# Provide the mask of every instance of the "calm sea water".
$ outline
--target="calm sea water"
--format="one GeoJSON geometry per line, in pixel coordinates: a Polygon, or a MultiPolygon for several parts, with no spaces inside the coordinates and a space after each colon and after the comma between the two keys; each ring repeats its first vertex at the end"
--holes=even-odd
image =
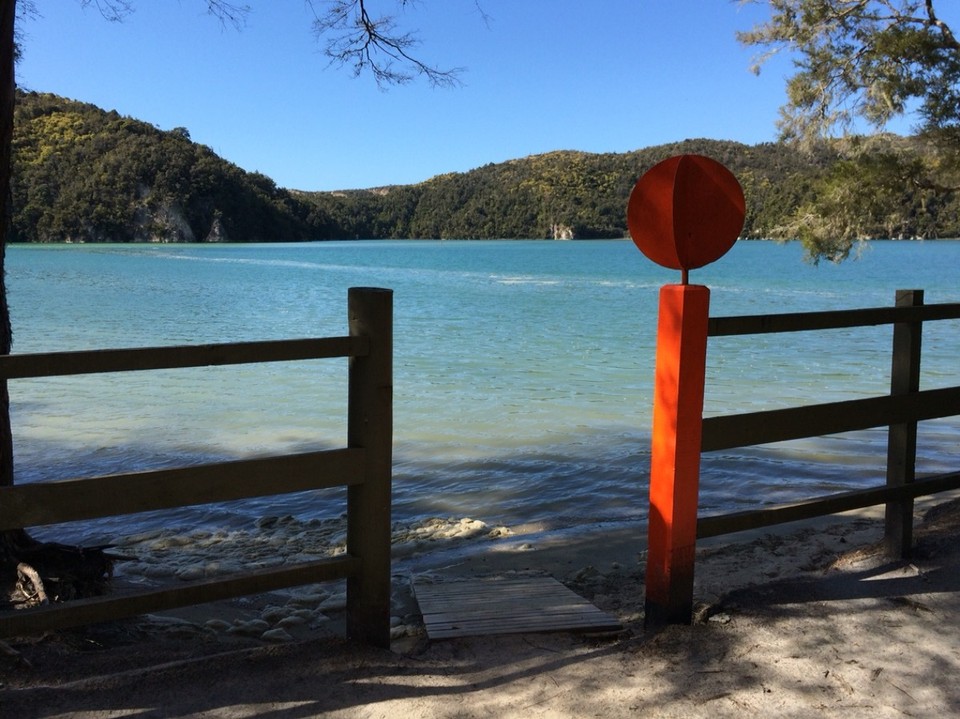
{"type": "MultiPolygon", "coordinates": [[[[660,286],[680,278],[646,260],[630,242],[383,242],[186,246],[17,246],[8,248],[8,284],[16,352],[182,344],[346,334],[346,292],[350,286],[386,286],[395,292],[395,521],[468,516],[493,524],[539,523],[557,528],[645,518],[657,294],[660,286]]],[[[346,360],[15,381],[11,383],[18,482],[35,481],[338,446],[345,444],[346,360]]],[[[858,260],[817,267],[804,263],[799,246],[741,242],[715,265],[691,273],[691,281],[710,286],[712,315],[802,311],[891,305],[897,288],[925,288],[927,302],[960,302],[960,241],[872,243],[858,260]]],[[[881,394],[889,387],[890,327],[749,338],[716,338],[708,346],[707,415],[881,394]]],[[[876,430],[704,456],[701,501],[706,513],[882,483],[885,432],[876,430]]],[[[151,526],[242,528],[267,515],[328,516],[343,512],[341,493],[312,493],[79,524],[56,530],[89,542],[151,526]]],[[[925,327],[923,388],[957,385],[960,326],[951,320],[925,327]]],[[[953,471],[960,463],[960,419],[922,424],[919,471],[953,471]]]]}

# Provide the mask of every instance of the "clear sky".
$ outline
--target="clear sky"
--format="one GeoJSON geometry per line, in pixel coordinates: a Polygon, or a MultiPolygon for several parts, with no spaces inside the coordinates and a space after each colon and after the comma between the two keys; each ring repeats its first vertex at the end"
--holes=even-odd
{"type": "Polygon", "coordinates": [[[595,152],[623,152],[687,138],[731,139],[751,144],[775,139],[778,110],[784,99],[784,78],[790,70],[789,58],[779,58],[756,76],[749,70],[755,50],[740,46],[734,34],[765,17],[763,7],[741,6],[732,0],[421,0],[404,9],[394,0],[368,0],[371,11],[395,13],[400,26],[418,31],[420,57],[442,67],[464,66],[463,87],[433,90],[425,81],[381,91],[370,77],[354,78],[349,70],[330,67],[310,29],[311,14],[302,0],[249,0],[252,11],[243,30],[225,27],[206,14],[203,0],[134,0],[135,11],[121,23],[106,22],[94,7],[83,10],[77,0],[38,3],[42,15],[21,27],[24,56],[17,69],[19,86],[83,101],[169,129],[186,126],[192,137],[246,170],[263,172],[287,189],[332,190],[420,182],[440,173],[464,171],[490,163],[561,149],[595,152]]]}

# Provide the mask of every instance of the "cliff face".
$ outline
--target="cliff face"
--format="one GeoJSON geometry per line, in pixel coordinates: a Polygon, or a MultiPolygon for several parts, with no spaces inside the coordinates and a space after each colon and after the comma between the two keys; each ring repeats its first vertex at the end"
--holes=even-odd
{"type": "Polygon", "coordinates": [[[134,214],[132,238],[132,242],[160,243],[179,242],[191,243],[196,241],[196,237],[181,208],[171,203],[165,203],[155,208],[145,207],[138,208],[134,214]]]}
{"type": "Polygon", "coordinates": [[[204,242],[218,243],[230,241],[227,233],[224,227],[220,216],[217,214],[214,218],[209,232],[204,239],[204,242]]]}

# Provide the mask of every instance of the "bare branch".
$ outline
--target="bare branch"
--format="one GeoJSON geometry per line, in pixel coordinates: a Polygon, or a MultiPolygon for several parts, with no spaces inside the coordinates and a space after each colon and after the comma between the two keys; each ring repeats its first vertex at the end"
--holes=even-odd
{"type": "Polygon", "coordinates": [[[131,0],[81,0],[81,7],[86,8],[92,5],[96,8],[103,18],[111,22],[120,22],[126,17],[133,13],[134,9],[131,0]]]}
{"type": "MultiPolygon", "coordinates": [[[[424,76],[433,87],[452,87],[460,84],[461,68],[443,69],[427,64],[414,55],[413,50],[421,44],[413,34],[400,31],[393,16],[374,17],[369,12],[366,0],[307,0],[314,16],[313,31],[318,41],[322,42],[324,52],[334,65],[351,68],[355,77],[369,71],[380,88],[410,83],[416,76],[424,76]],[[325,9],[318,13],[316,6],[321,1],[325,9]]],[[[401,5],[408,5],[412,0],[401,0],[401,5]]]]}
{"type": "MultiPolygon", "coordinates": [[[[249,5],[236,3],[229,0],[206,0],[207,12],[218,19],[225,25],[231,25],[239,29],[245,25],[246,18],[250,11],[249,5]]],[[[86,8],[91,6],[95,7],[103,18],[112,22],[121,22],[135,11],[133,0],[79,0],[82,8],[86,8]]]]}
{"type": "Polygon", "coordinates": [[[960,43],[955,36],[948,25],[939,19],[934,9],[933,0],[925,0],[925,5],[928,21],[930,25],[937,28],[943,37],[946,44],[950,45],[956,50],[960,51],[960,43]]]}
{"type": "Polygon", "coordinates": [[[250,6],[245,4],[240,4],[223,0],[207,0],[207,12],[220,20],[223,25],[231,25],[236,28],[240,29],[245,26],[247,17],[250,12],[250,6]]]}
{"type": "MultiPolygon", "coordinates": [[[[410,83],[415,77],[424,77],[433,87],[454,87],[461,84],[462,68],[443,69],[422,61],[414,50],[421,44],[415,34],[400,30],[393,15],[372,16],[369,9],[369,0],[304,0],[313,15],[312,29],[325,54],[333,65],[350,68],[355,76],[370,72],[380,88],[410,83]]],[[[232,0],[205,0],[207,12],[223,24],[242,29],[251,10],[250,5],[232,0]]],[[[135,0],[77,0],[83,8],[94,7],[107,21],[120,22],[135,11],[135,0]]],[[[483,21],[488,24],[490,19],[478,0],[473,1],[483,21]]],[[[391,0],[402,7],[413,6],[417,0],[391,0]]],[[[34,0],[21,0],[21,4],[35,12],[34,0]]]]}

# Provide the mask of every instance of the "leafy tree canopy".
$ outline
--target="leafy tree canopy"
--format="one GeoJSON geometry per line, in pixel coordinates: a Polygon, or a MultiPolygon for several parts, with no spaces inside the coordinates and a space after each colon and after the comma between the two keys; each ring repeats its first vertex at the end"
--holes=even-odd
{"type": "Polygon", "coordinates": [[[861,120],[878,131],[899,115],[916,115],[921,142],[894,144],[882,149],[875,144],[857,141],[833,143],[847,158],[824,175],[814,192],[815,198],[777,230],[781,236],[802,238],[812,259],[843,260],[857,241],[866,238],[865,228],[883,214],[889,227],[901,227],[911,223],[894,200],[905,193],[921,193],[925,203],[947,201],[960,185],[960,42],[938,13],[936,0],[742,0],[770,5],[770,19],[739,35],[742,43],[763,49],[757,68],[774,52],[785,50],[791,53],[796,71],[787,83],[788,100],[779,125],[783,137],[808,148],[824,141],[837,131],[848,132],[861,120]]]}

